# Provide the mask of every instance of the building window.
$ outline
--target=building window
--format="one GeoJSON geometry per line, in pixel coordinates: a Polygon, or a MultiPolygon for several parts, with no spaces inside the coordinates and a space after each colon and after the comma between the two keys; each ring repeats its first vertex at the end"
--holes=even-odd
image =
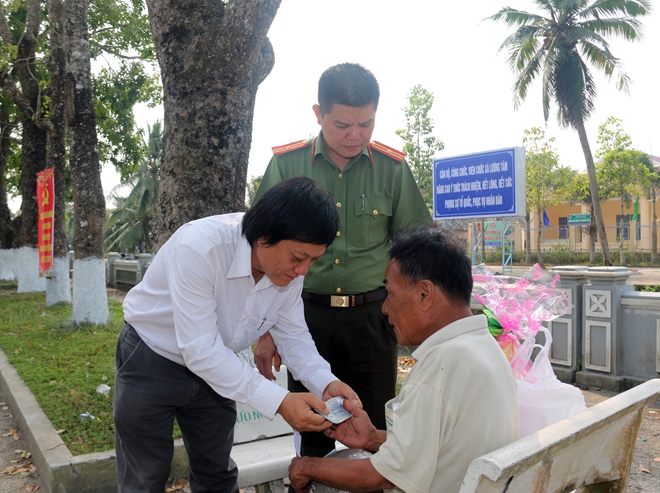
{"type": "Polygon", "coordinates": [[[560,217],[558,218],[559,230],[559,239],[568,239],[568,228],[567,217],[560,217]]]}

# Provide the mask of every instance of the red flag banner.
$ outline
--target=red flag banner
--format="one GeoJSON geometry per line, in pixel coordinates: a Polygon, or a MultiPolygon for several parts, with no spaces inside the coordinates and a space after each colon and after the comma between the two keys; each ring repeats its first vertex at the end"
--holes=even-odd
{"type": "Polygon", "coordinates": [[[53,267],[53,235],[54,203],[54,168],[50,168],[38,173],[37,174],[37,195],[39,216],[38,219],[38,237],[39,259],[39,276],[51,276],[53,267]]]}

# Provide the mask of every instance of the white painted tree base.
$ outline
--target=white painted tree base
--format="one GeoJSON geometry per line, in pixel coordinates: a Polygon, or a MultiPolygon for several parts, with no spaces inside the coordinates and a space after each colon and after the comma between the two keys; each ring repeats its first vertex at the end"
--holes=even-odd
{"type": "Polygon", "coordinates": [[[81,260],[75,259],[73,265],[73,315],[72,319],[74,323],[88,323],[100,325],[108,323],[109,313],[106,286],[106,278],[105,259],[90,258],[81,260]]]}
{"type": "Polygon", "coordinates": [[[17,279],[16,266],[16,249],[0,249],[0,280],[14,281],[17,279]]]}
{"type": "Polygon", "coordinates": [[[50,306],[60,302],[71,303],[71,285],[69,275],[69,264],[68,257],[62,257],[60,258],[55,258],[53,262],[53,273],[52,277],[47,279],[46,284],[46,306],[50,306]]]}
{"type": "Polygon", "coordinates": [[[42,292],[46,292],[46,277],[39,277],[39,264],[38,249],[30,247],[22,247],[17,249],[15,254],[18,285],[17,292],[21,293],[42,292]]]}

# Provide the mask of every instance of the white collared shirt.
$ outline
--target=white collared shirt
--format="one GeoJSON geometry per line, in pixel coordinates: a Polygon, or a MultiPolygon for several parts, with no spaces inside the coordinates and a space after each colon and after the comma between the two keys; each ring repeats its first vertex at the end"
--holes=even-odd
{"type": "Polygon", "coordinates": [[[486,316],[479,315],[460,319],[439,330],[426,339],[412,354],[417,361],[404,383],[399,395],[386,403],[387,436],[377,453],[370,457],[373,467],[384,477],[395,485],[393,491],[411,493],[458,493],[470,463],[482,455],[514,441],[518,438],[518,407],[515,382],[511,368],[504,353],[488,330],[486,316]]]}
{"type": "Polygon", "coordinates": [[[270,330],[283,361],[294,376],[319,397],[330,382],[338,379],[331,373],[329,365],[318,353],[305,323],[301,295],[303,277],[298,277],[286,287],[275,286],[266,275],[255,285],[252,275],[251,247],[241,232],[242,213],[206,217],[189,223],[178,229],[156,254],[142,281],[126,295],[123,305],[125,320],[133,326],[143,340],[154,352],[189,369],[208,383],[218,394],[241,403],[246,403],[271,420],[288,391],[264,378],[235,354],[249,347],[259,337],[270,330]]]}

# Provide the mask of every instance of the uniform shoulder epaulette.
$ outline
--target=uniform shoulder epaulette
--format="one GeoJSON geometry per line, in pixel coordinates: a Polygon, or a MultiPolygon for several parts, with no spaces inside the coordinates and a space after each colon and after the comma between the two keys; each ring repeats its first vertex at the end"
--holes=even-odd
{"type": "Polygon", "coordinates": [[[308,146],[311,141],[307,139],[302,140],[283,145],[279,146],[276,146],[272,148],[274,155],[284,154],[291,151],[303,148],[308,146]]]}
{"type": "Polygon", "coordinates": [[[395,149],[376,141],[374,141],[369,144],[369,148],[375,150],[392,158],[399,162],[402,162],[406,155],[404,152],[395,149]]]}

